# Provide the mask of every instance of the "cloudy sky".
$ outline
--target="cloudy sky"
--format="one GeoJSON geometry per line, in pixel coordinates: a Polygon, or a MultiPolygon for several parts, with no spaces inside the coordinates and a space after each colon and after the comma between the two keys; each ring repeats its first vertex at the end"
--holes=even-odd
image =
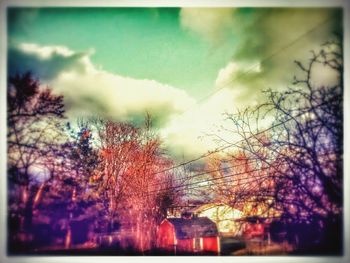
{"type": "MultiPolygon", "coordinates": [[[[234,112],[239,108],[255,105],[263,100],[261,91],[268,88],[279,90],[287,87],[296,73],[294,60],[307,61],[310,50],[317,49],[323,43],[333,38],[335,32],[339,32],[342,19],[340,10],[325,8],[318,9],[224,8],[40,8],[9,8],[8,13],[8,64],[9,74],[30,70],[38,77],[43,85],[48,85],[56,92],[64,95],[68,118],[74,119],[79,116],[97,116],[139,124],[143,122],[144,112],[149,111],[154,119],[154,124],[169,151],[179,157],[192,158],[216,147],[214,142],[204,135],[215,131],[223,122],[222,112],[234,112]]],[[[334,75],[325,73],[321,67],[314,75],[330,85],[334,80],[334,75]]]]}

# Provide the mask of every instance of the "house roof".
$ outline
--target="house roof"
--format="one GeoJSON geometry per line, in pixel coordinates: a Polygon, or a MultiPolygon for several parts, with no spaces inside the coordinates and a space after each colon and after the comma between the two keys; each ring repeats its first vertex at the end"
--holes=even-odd
{"type": "Polygon", "coordinates": [[[175,234],[177,239],[185,239],[201,237],[210,237],[217,236],[218,234],[217,227],[215,223],[208,218],[206,217],[194,217],[190,219],[180,218],[167,218],[168,221],[174,226],[175,230],[175,234]]]}

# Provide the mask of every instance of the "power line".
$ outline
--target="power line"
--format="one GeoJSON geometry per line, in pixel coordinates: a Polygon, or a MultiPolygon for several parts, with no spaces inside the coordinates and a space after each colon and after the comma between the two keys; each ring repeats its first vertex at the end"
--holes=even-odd
{"type": "MultiPolygon", "coordinates": [[[[152,175],[154,175],[180,167],[198,160],[202,159],[220,151],[221,151],[225,150],[234,146],[238,146],[238,144],[248,140],[252,138],[267,132],[292,120],[305,114],[310,112],[312,110],[307,110],[309,111],[304,111],[291,117],[284,120],[256,133],[228,145],[218,148],[214,151],[209,152],[203,155],[196,158],[166,169],[164,170],[153,173],[152,175]]],[[[313,106],[313,109],[323,106],[328,102],[324,102],[320,104],[313,106]]]]}
{"type": "MultiPolygon", "coordinates": [[[[216,183],[209,185],[201,185],[193,187],[186,189],[187,191],[190,190],[207,187],[214,187],[222,185],[228,185],[226,184],[231,183],[239,181],[241,179],[233,179],[226,182],[222,182],[216,183]]],[[[250,180],[234,185],[238,187],[241,187],[239,186],[250,184],[257,181],[270,178],[272,177],[268,176],[262,176],[264,177],[254,178],[248,178],[252,180],[250,180]]],[[[246,179],[248,179],[247,177],[246,179]]]]}
{"type": "MultiPolygon", "coordinates": [[[[320,23],[310,29],[292,41],[278,50],[272,53],[260,61],[259,64],[257,63],[246,71],[232,79],[228,82],[224,84],[221,88],[217,89],[213,92],[207,96],[203,98],[198,101],[197,105],[208,99],[219,91],[231,84],[236,80],[252,71],[257,66],[261,63],[265,62],[272,58],[284,50],[287,49],[296,43],[304,37],[309,34],[316,30],[319,27],[327,23],[333,19],[333,17],[328,17],[328,18],[324,20],[320,23]]],[[[158,172],[154,173],[154,175],[157,174],[165,172],[184,166],[193,162],[200,160],[220,151],[224,150],[230,147],[235,146],[233,145],[228,145],[230,146],[225,146],[214,150],[199,156],[199,157],[186,161],[158,172]]],[[[188,110],[192,108],[193,107],[191,107],[186,110],[182,113],[189,111],[188,110]]],[[[266,131],[261,131],[264,132],[266,131]]]]}
{"type": "Polygon", "coordinates": [[[246,75],[252,71],[262,63],[267,61],[286,49],[290,48],[292,46],[300,40],[309,34],[316,30],[316,29],[334,19],[332,18],[334,17],[328,17],[328,18],[324,20],[307,31],[292,41],[287,44],[276,51],[270,54],[264,58],[258,63],[256,63],[246,71],[225,83],[219,88],[205,97],[199,100],[199,102],[202,102],[208,99],[224,88],[231,84],[236,80],[246,75]]]}
{"type": "MultiPolygon", "coordinates": [[[[188,184],[170,187],[162,189],[150,191],[146,194],[148,195],[153,193],[157,193],[170,190],[181,188],[189,186],[198,184],[217,180],[231,177],[247,173],[258,171],[260,171],[271,168],[271,166],[263,169],[256,169],[249,171],[245,171],[241,173],[232,174],[221,177],[188,184]]],[[[237,146],[238,143],[244,141],[248,140],[253,137],[284,124],[311,111],[312,110],[308,110],[286,119],[284,121],[277,123],[270,127],[257,133],[251,135],[245,138],[227,146],[221,148],[228,148],[233,146],[237,146]]],[[[228,167],[223,167],[223,168],[212,170],[206,171],[199,173],[185,179],[191,179],[198,176],[203,175],[208,173],[223,170],[231,167],[228,167]]],[[[327,100],[322,103],[314,106],[313,109],[316,108],[320,107],[326,104],[327,100]]],[[[248,164],[246,163],[242,164],[232,166],[231,168],[237,167],[248,164]]],[[[200,186],[194,187],[197,188],[204,187],[208,187],[208,185],[200,186]]],[[[330,153],[326,154],[322,154],[321,156],[331,155],[330,154],[330,153]]],[[[255,159],[250,159],[249,162],[255,160],[257,160],[257,158],[253,158],[255,159]]],[[[189,189],[182,189],[185,190],[190,190],[195,188],[191,188],[189,189]]],[[[152,186],[156,184],[152,184],[148,186],[152,186]]],[[[158,171],[157,173],[154,173],[151,175],[159,173],[158,171]]],[[[210,153],[206,155],[209,155],[213,153],[210,153]]],[[[172,168],[168,168],[169,171],[172,168]]],[[[189,163],[190,161],[186,162],[189,163]]]]}
{"type": "MultiPolygon", "coordinates": [[[[147,193],[147,196],[151,196],[158,193],[170,190],[172,190],[189,186],[197,185],[197,184],[210,182],[222,179],[225,179],[249,173],[266,170],[270,169],[270,167],[266,167],[262,169],[260,168],[242,172],[238,173],[234,173],[220,177],[210,179],[201,181],[199,182],[190,183],[185,185],[176,186],[157,190],[154,190],[147,193]]],[[[190,188],[183,189],[179,189],[179,191],[184,190],[190,190],[198,188],[207,187],[212,187],[218,185],[236,182],[237,181],[239,181],[248,180],[244,182],[245,183],[238,184],[235,186],[239,186],[243,184],[252,183],[252,182],[266,178],[271,178],[271,176],[267,175],[269,176],[257,177],[253,178],[249,176],[247,176],[243,178],[235,178],[224,182],[216,183],[215,183],[211,185],[201,185],[190,188]],[[247,179],[252,179],[251,181],[247,179]]]]}
{"type": "MultiPolygon", "coordinates": [[[[182,191],[187,191],[200,188],[217,187],[215,186],[225,185],[239,181],[242,181],[233,187],[240,187],[244,185],[250,184],[254,182],[259,181],[266,179],[273,179],[280,176],[272,175],[267,175],[247,176],[238,178],[234,178],[230,180],[226,180],[228,178],[251,173],[256,172],[263,171],[271,169],[277,169],[276,165],[272,165],[267,167],[249,170],[237,173],[233,173],[219,177],[209,179],[178,186],[169,187],[161,189],[151,191],[147,192],[145,196],[154,196],[157,194],[165,191],[178,189],[177,192],[182,191]],[[218,182],[210,184],[198,185],[199,184],[207,183],[219,180],[221,179],[225,180],[224,182],[218,182]],[[189,188],[188,186],[194,186],[189,188]],[[180,189],[184,187],[186,189],[180,189]]],[[[320,156],[327,156],[332,155],[332,153],[325,153],[320,156]]]]}
{"type": "MultiPolygon", "coordinates": [[[[245,171],[238,173],[234,173],[227,175],[210,179],[192,183],[167,188],[151,191],[149,193],[166,191],[176,189],[194,185],[204,183],[210,182],[222,179],[230,178],[235,176],[242,175],[254,172],[267,170],[271,168],[269,167],[265,168],[262,168],[245,171]]],[[[239,178],[238,180],[248,179],[251,177],[246,177],[244,178],[239,178]]],[[[226,181],[225,183],[227,183],[226,181]]]]}
{"type": "MultiPolygon", "coordinates": [[[[238,159],[235,158],[232,160],[237,161],[246,161],[245,163],[237,164],[230,166],[220,168],[212,170],[206,170],[199,173],[194,174],[185,178],[185,180],[190,180],[196,177],[197,177],[208,174],[213,172],[217,172],[222,171],[228,169],[236,168],[241,166],[248,165],[252,163],[255,163],[258,158],[241,159],[243,158],[238,159]]],[[[176,178],[175,181],[179,181],[184,180],[183,178],[176,178]]],[[[159,183],[154,183],[149,186],[158,185],[159,185],[159,183]]]]}
{"type": "MultiPolygon", "coordinates": [[[[268,170],[272,168],[277,168],[274,166],[270,166],[268,167],[262,168],[245,171],[238,173],[234,173],[227,175],[210,179],[205,180],[191,183],[183,185],[175,186],[161,189],[155,190],[148,192],[149,194],[152,193],[158,193],[164,191],[172,190],[185,187],[203,183],[224,179],[240,175],[247,174],[253,172],[268,170]]],[[[271,176],[257,177],[253,178],[249,176],[246,177],[232,180],[223,182],[222,183],[214,184],[215,185],[225,184],[241,180],[244,180],[252,178],[252,179],[256,180],[264,178],[271,178],[271,176]]],[[[194,188],[180,189],[183,190],[189,190],[197,188],[213,186],[214,185],[201,185],[194,188]]],[[[328,153],[329,154],[322,154],[321,156],[333,155],[328,153]]],[[[217,169],[217,170],[221,170],[222,169],[217,169]]],[[[212,170],[215,171],[217,171],[216,170],[212,170]]],[[[246,184],[246,183],[247,182],[243,183],[246,184]]]]}
{"type": "MultiPolygon", "coordinates": [[[[215,172],[223,171],[223,170],[235,168],[240,167],[245,165],[249,165],[253,163],[253,164],[257,162],[257,160],[262,160],[262,159],[257,157],[251,158],[253,157],[249,157],[247,158],[233,158],[229,160],[232,161],[246,161],[243,163],[237,164],[230,166],[228,166],[212,170],[206,170],[199,173],[194,174],[190,176],[188,176],[184,179],[182,178],[178,178],[174,179],[174,181],[189,180],[190,180],[197,177],[215,172]]],[[[159,183],[153,183],[149,186],[159,185],[159,183]]],[[[264,158],[264,161],[269,160],[273,160],[269,158],[264,158]]],[[[324,156],[329,154],[323,154],[320,156],[324,156]]],[[[224,160],[225,163],[228,160],[224,160]]]]}
{"type": "MultiPolygon", "coordinates": [[[[282,125],[288,121],[290,121],[292,118],[291,118],[279,123],[274,125],[266,129],[248,137],[231,144],[221,147],[209,152],[202,155],[196,158],[189,160],[168,168],[153,173],[153,175],[166,172],[189,164],[197,161],[224,150],[237,145],[238,144],[253,137],[268,131],[278,126],[282,125]]],[[[332,19],[332,16],[323,21],[307,31],[289,43],[278,50],[272,53],[263,59],[259,63],[264,62],[272,58],[284,50],[288,48],[293,45],[301,39],[332,19]]],[[[255,65],[233,79],[226,83],[220,88],[216,90],[212,93],[198,101],[199,104],[215,94],[220,90],[224,88],[228,85],[232,83],[237,79],[247,74],[252,71],[255,67],[260,64],[255,64],[255,65]]],[[[195,175],[191,178],[203,175],[209,172],[214,172],[212,171],[206,171],[195,175]]],[[[298,115],[293,117],[298,117],[298,115]]]]}

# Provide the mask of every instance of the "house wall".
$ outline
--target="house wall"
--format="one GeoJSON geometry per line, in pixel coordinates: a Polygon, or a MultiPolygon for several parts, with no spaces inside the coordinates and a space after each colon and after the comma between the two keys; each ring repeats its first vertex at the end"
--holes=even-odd
{"type": "Polygon", "coordinates": [[[177,243],[177,247],[176,247],[178,252],[208,252],[219,253],[219,244],[218,237],[202,237],[200,242],[201,246],[201,250],[195,251],[194,243],[195,245],[195,239],[190,239],[178,240],[177,243]]]}
{"type": "Polygon", "coordinates": [[[220,246],[219,237],[204,237],[203,240],[203,251],[208,252],[210,252],[219,253],[220,249],[220,246]]]}
{"type": "MultiPolygon", "coordinates": [[[[158,230],[157,237],[157,247],[163,250],[171,251],[177,253],[190,253],[195,252],[194,250],[195,238],[189,239],[176,239],[174,226],[165,219],[160,225],[158,230]],[[175,244],[176,246],[176,252],[175,249],[175,244]]],[[[201,246],[201,250],[196,252],[208,252],[219,253],[220,247],[219,241],[219,237],[202,237],[200,242],[201,246]]]]}
{"type": "Polygon", "coordinates": [[[157,237],[157,247],[163,249],[171,251],[174,250],[174,245],[176,244],[175,231],[174,226],[166,220],[164,220],[160,225],[158,230],[157,237]]]}
{"type": "Polygon", "coordinates": [[[180,239],[178,240],[177,241],[177,247],[176,245],[177,252],[193,252],[193,239],[180,239]]]}

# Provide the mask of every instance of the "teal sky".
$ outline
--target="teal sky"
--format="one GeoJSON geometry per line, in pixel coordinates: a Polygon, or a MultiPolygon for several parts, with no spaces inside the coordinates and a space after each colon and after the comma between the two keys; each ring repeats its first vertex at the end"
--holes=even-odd
{"type": "Polygon", "coordinates": [[[173,8],[63,8],[19,9],[11,8],[9,12],[9,43],[35,43],[41,45],[60,45],[65,46],[75,51],[85,51],[93,48],[95,52],[91,59],[94,64],[109,72],[138,79],[152,79],[185,90],[194,97],[202,97],[212,89],[219,69],[226,65],[231,58],[234,46],[233,38],[227,39],[225,44],[217,48],[194,33],[182,28],[179,19],[179,8],[173,8]]]}
{"type": "MultiPolygon", "coordinates": [[[[8,9],[8,71],[12,74],[29,70],[57,93],[63,95],[68,118],[96,116],[141,125],[146,111],[151,114],[156,128],[166,144],[168,150],[181,158],[187,156],[196,157],[218,146],[209,138],[203,140],[203,134],[212,134],[215,129],[225,124],[222,114],[257,105],[266,99],[262,92],[269,88],[276,91],[282,90],[289,86],[295,74],[300,74],[293,61],[307,62],[310,58],[310,50],[318,50],[323,43],[342,36],[342,10],[338,8],[112,8],[21,8],[8,9]]],[[[338,78],[321,68],[313,73],[321,85],[333,85],[338,78]]]]}

